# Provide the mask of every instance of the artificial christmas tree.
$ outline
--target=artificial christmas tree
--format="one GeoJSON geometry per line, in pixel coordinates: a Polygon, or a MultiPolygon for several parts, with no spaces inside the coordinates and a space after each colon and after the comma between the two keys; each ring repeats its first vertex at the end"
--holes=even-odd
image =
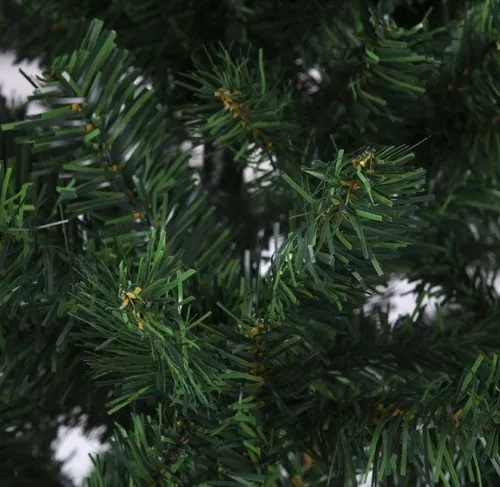
{"type": "Polygon", "coordinates": [[[69,485],[48,452],[60,424],[74,424],[86,414],[88,428],[102,424],[111,449],[95,459],[88,486],[357,486],[370,470],[375,486],[498,485],[500,474],[498,443],[500,366],[496,277],[499,240],[500,2],[348,1],[115,1],[5,0],[0,7],[0,46],[16,50],[20,59],[41,59],[44,76],[30,78],[43,113],[26,117],[24,107],[2,107],[0,197],[1,485],[69,485]],[[380,304],[367,311],[366,304],[396,275],[416,283],[418,308],[392,322],[380,304]],[[261,271],[262,253],[270,239],[280,243],[266,272],[261,271]],[[435,314],[426,313],[423,299],[431,294],[442,299],[435,314]],[[202,167],[190,165],[190,148],[204,146],[202,167]]]}

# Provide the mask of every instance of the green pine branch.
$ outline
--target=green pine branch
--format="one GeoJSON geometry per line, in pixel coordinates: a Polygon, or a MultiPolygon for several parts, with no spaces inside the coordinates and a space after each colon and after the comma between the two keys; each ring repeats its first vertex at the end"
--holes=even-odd
{"type": "MultiPolygon", "coordinates": [[[[357,478],[372,468],[375,480],[404,485],[414,479],[458,487],[468,480],[480,483],[499,475],[497,440],[498,367],[495,306],[471,315],[468,309],[424,319],[420,296],[417,312],[390,326],[387,315],[366,317],[359,309],[384,273],[399,268],[411,245],[429,250],[423,274],[442,257],[441,269],[456,267],[460,282],[449,288],[467,296],[454,235],[443,246],[440,239],[417,243],[409,234],[445,233],[447,223],[473,214],[491,222],[496,212],[495,169],[489,166],[493,189],[481,191],[480,176],[458,170],[447,192],[434,201],[425,178],[426,170],[408,165],[412,157],[407,146],[375,147],[346,156],[341,149],[333,161],[305,163],[300,172],[291,168],[297,145],[280,139],[292,101],[269,84],[261,50],[256,60],[234,59],[222,48],[215,76],[207,70],[190,74],[202,104],[182,104],[188,116],[206,117],[196,128],[209,142],[242,154],[257,140],[278,160],[282,175],[272,183],[287,194],[291,215],[284,244],[275,256],[270,273],[252,285],[234,251],[227,222],[219,220],[203,195],[197,195],[187,156],[179,151],[181,136],[169,106],[158,105],[153,91],[133,84],[145,71],[133,67],[133,58],[115,44],[115,34],[103,30],[104,22],[94,21],[79,48],[56,59],[42,78],[32,80],[36,90],[32,100],[42,100],[48,108],[43,114],[1,126],[17,132],[20,149],[1,169],[0,257],[1,261],[2,376],[11,400],[3,412],[18,404],[23,393],[31,393],[26,412],[35,410],[35,388],[49,410],[54,396],[73,406],[74,381],[84,371],[90,374],[86,400],[95,389],[107,397],[106,409],[117,421],[110,453],[96,459],[90,485],[138,484],[181,485],[357,485],[357,478]],[[124,414],[150,410],[158,405],[156,416],[124,414]],[[242,106],[249,127],[261,131],[243,130],[242,106]],[[275,152],[269,143],[271,139],[284,142],[275,152]]],[[[343,118],[346,131],[375,132],[412,106],[422,105],[409,119],[414,128],[428,117],[429,103],[444,88],[449,71],[472,59],[481,46],[489,46],[477,62],[486,73],[485,79],[473,78],[474,93],[463,90],[468,114],[489,126],[474,133],[478,144],[457,165],[494,160],[497,135],[491,118],[497,114],[495,79],[498,58],[488,38],[496,36],[496,0],[472,9],[456,46],[438,64],[420,54],[428,29],[399,29],[392,21],[364,10],[350,25],[365,33],[361,50],[352,29],[339,30],[330,46],[346,49],[350,96],[345,106],[357,108],[343,118]],[[464,47],[467,39],[475,41],[471,52],[464,47]]],[[[136,5],[133,13],[147,24],[148,11],[136,5]]],[[[253,11],[234,8],[241,21],[253,11]]],[[[469,294],[473,306],[480,302],[477,289],[469,294]]],[[[446,130],[462,134],[463,125],[446,130]]],[[[447,99],[444,110],[456,115],[447,99]]]]}

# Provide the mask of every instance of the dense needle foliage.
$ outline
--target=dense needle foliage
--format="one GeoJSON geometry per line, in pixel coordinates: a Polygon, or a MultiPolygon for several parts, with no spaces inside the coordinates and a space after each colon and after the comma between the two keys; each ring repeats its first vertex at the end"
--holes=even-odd
{"type": "Polygon", "coordinates": [[[27,115],[27,107],[0,103],[0,486],[71,486],[52,457],[51,445],[61,424],[73,425],[86,418],[87,429],[104,424],[102,440],[110,443],[109,451],[96,457],[88,486],[358,486],[371,470],[374,484],[386,487],[499,485],[500,363],[500,318],[495,287],[500,243],[500,1],[348,0],[3,0],[0,5],[0,48],[15,50],[19,60],[40,60],[44,75],[29,78],[34,90],[28,101],[43,104],[42,114],[27,115]],[[393,322],[383,306],[366,307],[395,276],[416,284],[417,308],[393,322]],[[266,271],[260,267],[269,242],[279,243],[266,271]],[[422,301],[429,296],[440,299],[435,313],[427,313],[422,301]],[[202,165],[194,165],[191,151],[202,146],[202,165]]]}

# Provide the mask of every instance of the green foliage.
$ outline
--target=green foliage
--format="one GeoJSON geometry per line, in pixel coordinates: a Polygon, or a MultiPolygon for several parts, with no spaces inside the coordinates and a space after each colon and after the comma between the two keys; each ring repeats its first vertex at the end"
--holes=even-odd
{"type": "Polygon", "coordinates": [[[500,471],[498,444],[498,296],[485,272],[498,270],[498,211],[499,107],[498,0],[435,6],[418,1],[334,2],[226,1],[177,2],[11,1],[2,2],[0,43],[31,59],[42,54],[43,76],[28,78],[35,88],[30,100],[43,103],[44,112],[35,116],[2,112],[0,183],[0,434],[3,439],[0,472],[7,485],[30,485],[39,480],[49,485],[65,484],[57,463],[50,460],[50,445],[59,423],[72,424],[88,413],[89,425],[104,424],[111,438],[109,452],[95,457],[88,485],[249,486],[359,485],[361,477],[372,469],[374,486],[496,485],[500,471]],[[396,273],[419,283],[416,310],[391,322],[379,305],[368,314],[363,305],[396,273]],[[285,237],[265,276],[253,268],[272,229],[285,237]],[[206,148],[199,184],[183,142],[206,148]],[[273,171],[260,178],[243,182],[243,169],[268,160],[273,171]],[[433,293],[445,299],[434,315],[426,314],[423,299],[433,293]],[[309,69],[316,68],[322,79],[315,80],[309,69]]]}
{"type": "Polygon", "coordinates": [[[297,275],[301,281],[305,276],[308,283],[315,281],[315,292],[325,292],[321,286],[327,281],[331,290],[327,294],[328,298],[336,302],[340,310],[347,291],[360,287],[366,292],[371,270],[365,263],[369,259],[378,276],[384,274],[376,255],[381,259],[391,259],[398,249],[414,242],[403,234],[413,231],[418,232],[426,223],[410,215],[418,208],[413,203],[428,201],[433,195],[407,197],[422,188],[424,177],[422,169],[411,171],[403,165],[413,158],[406,147],[385,149],[379,152],[365,150],[358,157],[347,158],[341,150],[335,163],[313,162],[313,167],[301,169],[313,178],[322,181],[312,191],[283,174],[284,178],[306,202],[303,223],[297,232],[282,249],[276,265],[271,271],[273,278],[273,289],[281,295],[278,301],[273,300],[271,305],[273,309],[281,303],[298,301],[289,287],[297,286],[297,275]],[[342,282],[337,273],[329,276],[325,269],[329,266],[334,270],[337,266],[337,259],[351,278],[342,282]]]}
{"type": "Polygon", "coordinates": [[[183,86],[195,92],[204,103],[185,110],[187,118],[192,119],[193,114],[203,117],[199,127],[194,128],[193,136],[197,136],[197,131],[201,132],[204,140],[218,146],[226,145],[235,148],[235,160],[239,159],[248,149],[252,142],[263,148],[271,149],[274,144],[286,144],[286,140],[291,136],[294,125],[284,120],[283,109],[292,102],[290,93],[283,94],[281,101],[276,88],[267,84],[262,49],[258,54],[258,69],[256,73],[251,69],[248,58],[238,63],[232,60],[228,52],[220,45],[218,56],[220,60],[218,64],[211,60],[211,69],[203,70],[201,63],[195,64],[197,72],[186,76],[202,86],[198,88],[183,82],[178,82],[178,86],[183,86]],[[224,111],[221,110],[221,103],[224,107],[224,111]]]}
{"type": "Polygon", "coordinates": [[[108,462],[113,462],[111,466],[103,476],[104,464],[99,458],[93,459],[95,468],[88,482],[89,487],[120,484],[126,478],[135,485],[158,485],[158,482],[166,482],[170,485],[181,484],[186,477],[186,472],[192,470],[194,465],[194,455],[188,455],[185,450],[179,453],[178,439],[182,436],[182,422],[178,420],[169,425],[165,419],[163,410],[160,406],[155,418],[136,415],[133,420],[133,429],[129,433],[117,424],[115,436],[110,442],[111,453],[108,462]]]}
{"type": "Polygon", "coordinates": [[[185,295],[183,284],[195,271],[191,269],[183,271],[176,258],[165,255],[165,232],[156,243],[154,234],[146,257],[141,257],[138,263],[129,262],[130,270],[122,260],[118,276],[102,262],[97,261],[94,269],[83,269],[85,280],[76,286],[76,306],[70,313],[76,320],[86,323],[90,328],[81,330],[78,335],[83,347],[90,349],[89,365],[95,370],[94,377],[120,374],[122,395],[112,401],[110,413],[125,406],[135,399],[154,395],[156,391],[161,395],[171,394],[178,399],[183,398],[193,403],[207,404],[210,392],[218,390],[222,385],[217,382],[218,371],[200,356],[200,347],[190,336],[190,329],[201,325],[210,314],[196,319],[192,317],[190,303],[195,297],[185,295]],[[118,304],[111,307],[107,304],[114,301],[118,304]]]}

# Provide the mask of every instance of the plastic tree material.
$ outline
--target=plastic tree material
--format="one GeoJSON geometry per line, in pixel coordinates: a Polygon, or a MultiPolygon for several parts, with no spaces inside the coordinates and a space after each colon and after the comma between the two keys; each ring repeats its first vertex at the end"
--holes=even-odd
{"type": "Polygon", "coordinates": [[[0,42],[28,58],[42,56],[43,76],[27,77],[34,87],[30,101],[42,102],[45,111],[32,117],[2,108],[0,187],[0,420],[2,485],[70,485],[49,455],[58,424],[73,424],[87,414],[87,427],[103,424],[110,449],[94,458],[88,486],[356,486],[371,472],[374,485],[399,487],[421,485],[497,485],[500,474],[498,439],[500,371],[497,296],[489,271],[496,275],[498,248],[499,73],[500,5],[497,0],[427,10],[425,2],[224,2],[210,10],[211,2],[33,2],[3,2],[0,42]],[[365,304],[395,275],[417,283],[416,310],[392,320],[379,304],[368,311],[365,304]],[[278,242],[267,273],[259,272],[262,250],[270,234],[278,242]],[[184,142],[204,146],[203,168],[192,167],[184,142]],[[243,169],[269,162],[270,172],[246,182],[243,169]],[[434,314],[425,312],[425,297],[442,298],[434,314]]]}

